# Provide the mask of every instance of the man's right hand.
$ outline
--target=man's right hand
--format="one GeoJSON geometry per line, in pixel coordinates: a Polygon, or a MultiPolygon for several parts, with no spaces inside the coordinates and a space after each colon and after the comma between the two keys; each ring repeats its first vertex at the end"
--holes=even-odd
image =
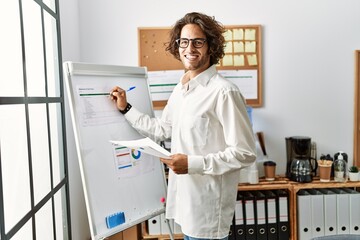
{"type": "Polygon", "coordinates": [[[123,89],[117,86],[113,88],[110,93],[110,99],[116,103],[117,108],[122,111],[123,110],[126,108],[127,104],[126,91],[123,89]]]}

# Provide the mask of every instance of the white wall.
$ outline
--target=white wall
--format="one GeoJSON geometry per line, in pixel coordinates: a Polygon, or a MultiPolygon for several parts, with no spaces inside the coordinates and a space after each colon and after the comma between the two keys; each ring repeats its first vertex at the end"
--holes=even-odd
{"type": "Polygon", "coordinates": [[[111,0],[79,0],[79,19],[74,13],[72,0],[61,0],[62,8],[63,51],[66,60],[77,60],[98,63],[138,66],[138,50],[137,27],[153,27],[170,26],[187,12],[198,11],[214,16],[225,25],[261,24],[263,33],[263,107],[254,109],[253,114],[255,131],[264,131],[268,154],[278,163],[277,174],[285,173],[286,162],[285,157],[285,137],[297,135],[309,136],[317,143],[319,156],[322,152],[332,154],[340,150],[347,152],[352,162],[353,151],[354,49],[360,49],[360,1],[354,0],[341,1],[333,0],[305,0],[301,1],[289,0],[255,0],[251,1],[239,0],[219,0],[196,1],[192,0],[174,1],[158,0],[154,1],[142,0],[127,1],[111,0]],[[71,36],[74,29],[80,29],[79,43],[71,41],[78,36],[71,36]],[[72,49],[79,50],[79,57],[71,55],[72,49]],[[78,28],[73,27],[79,20],[78,28]]]}
{"type": "MultiPolygon", "coordinates": [[[[69,180],[70,202],[71,217],[72,239],[86,240],[90,239],[90,232],[85,205],[84,195],[81,182],[80,171],[75,146],[75,142],[67,97],[65,97],[66,123],[67,149],[69,172],[69,180]]],[[[79,22],[79,10],[77,1],[69,0],[60,0],[60,17],[61,29],[62,51],[62,61],[80,61],[80,45],[79,22]]],[[[64,96],[67,96],[66,91],[64,96]]]]}
{"type": "MultiPolygon", "coordinates": [[[[311,0],[299,1],[279,0],[235,1],[225,0],[220,3],[216,0],[202,1],[185,0],[181,1],[155,1],[140,0],[126,2],[114,0],[103,1],[97,0],[80,1],[81,11],[80,26],[81,40],[81,61],[127,65],[138,65],[138,50],[137,27],[170,26],[187,11],[200,11],[214,16],[225,25],[244,24],[261,24],[263,28],[263,93],[264,107],[254,110],[255,128],[264,131],[269,154],[281,165],[285,158],[285,136],[304,135],[309,136],[318,143],[318,152],[332,154],[341,149],[352,156],[353,140],[354,60],[354,49],[360,49],[360,16],[360,2],[355,0],[344,1],[328,0],[311,0]]],[[[280,167],[279,172],[286,171],[280,167]]]]}

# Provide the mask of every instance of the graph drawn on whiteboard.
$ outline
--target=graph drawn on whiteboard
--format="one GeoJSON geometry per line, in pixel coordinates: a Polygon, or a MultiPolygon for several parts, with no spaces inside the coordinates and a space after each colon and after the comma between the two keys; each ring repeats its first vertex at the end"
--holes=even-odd
{"type": "Polygon", "coordinates": [[[134,140],[144,138],[137,131],[133,129],[109,98],[109,93],[114,86],[120,86],[125,89],[136,88],[127,94],[127,100],[135,107],[144,113],[153,116],[152,106],[147,79],[146,68],[66,62],[64,66],[64,70],[70,110],[73,124],[75,140],[80,170],[92,240],[104,239],[110,236],[165,212],[165,205],[159,200],[166,197],[166,182],[162,164],[158,158],[129,148],[119,148],[108,141],[112,139],[123,140],[134,140]]]}

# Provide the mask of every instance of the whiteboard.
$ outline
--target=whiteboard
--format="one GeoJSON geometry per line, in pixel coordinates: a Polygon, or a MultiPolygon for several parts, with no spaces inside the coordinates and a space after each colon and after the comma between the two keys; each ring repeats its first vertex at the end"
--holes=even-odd
{"type": "Polygon", "coordinates": [[[128,102],[141,111],[152,116],[154,115],[147,80],[147,68],[65,62],[64,67],[65,80],[69,98],[71,115],[74,127],[74,133],[84,192],[92,239],[103,239],[132,226],[165,212],[165,207],[160,199],[166,196],[166,181],[163,169],[163,165],[158,158],[133,150],[113,145],[108,141],[113,140],[134,140],[144,137],[131,127],[124,117],[117,109],[114,103],[109,98],[109,93],[114,86],[119,86],[125,89],[136,87],[131,91],[127,93],[128,102]]]}

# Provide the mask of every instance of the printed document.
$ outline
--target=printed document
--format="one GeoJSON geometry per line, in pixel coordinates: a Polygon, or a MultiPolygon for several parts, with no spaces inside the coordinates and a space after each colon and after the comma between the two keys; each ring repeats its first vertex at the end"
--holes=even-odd
{"type": "Polygon", "coordinates": [[[165,158],[170,159],[170,157],[171,153],[159,145],[149,138],[147,137],[148,138],[137,139],[139,140],[121,141],[113,141],[115,140],[109,141],[115,145],[119,145],[124,146],[128,148],[137,150],[157,157],[165,158]]]}

